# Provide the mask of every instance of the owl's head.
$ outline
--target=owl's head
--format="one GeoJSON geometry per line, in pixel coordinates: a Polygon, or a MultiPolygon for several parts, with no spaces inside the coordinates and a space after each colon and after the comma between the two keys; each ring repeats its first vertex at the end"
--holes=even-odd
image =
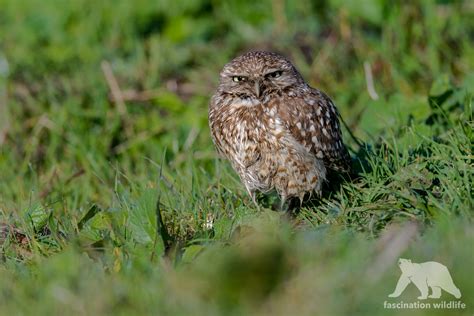
{"type": "Polygon", "coordinates": [[[304,83],[303,79],[291,62],[284,57],[276,53],[261,51],[251,51],[236,58],[224,66],[220,74],[220,79],[219,90],[224,93],[230,94],[248,101],[256,100],[262,100],[267,96],[279,91],[283,91],[288,88],[298,84],[304,83]]]}

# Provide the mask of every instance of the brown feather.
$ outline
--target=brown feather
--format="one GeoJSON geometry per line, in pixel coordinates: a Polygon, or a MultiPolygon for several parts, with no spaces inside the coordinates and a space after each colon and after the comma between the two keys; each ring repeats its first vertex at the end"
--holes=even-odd
{"type": "Polygon", "coordinates": [[[291,62],[277,54],[265,52],[250,52],[235,59],[225,66],[220,75],[220,85],[211,100],[209,111],[209,123],[213,140],[219,153],[230,161],[249,193],[254,196],[255,191],[265,192],[275,189],[284,200],[290,197],[301,197],[314,191],[320,193],[322,183],[326,180],[327,169],[345,172],[349,170],[350,157],[343,143],[336,108],[328,96],[318,90],[308,86],[291,62]]]}

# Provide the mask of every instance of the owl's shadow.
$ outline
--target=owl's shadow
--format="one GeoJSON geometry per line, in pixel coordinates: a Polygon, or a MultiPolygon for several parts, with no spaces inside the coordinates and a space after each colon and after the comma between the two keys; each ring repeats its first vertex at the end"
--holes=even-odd
{"type": "Polygon", "coordinates": [[[360,174],[363,172],[371,172],[371,167],[367,159],[368,155],[367,148],[363,148],[357,152],[356,151],[352,157],[351,168],[351,173],[342,174],[339,172],[330,170],[326,176],[326,180],[322,186],[321,194],[307,194],[303,200],[303,201],[296,197],[289,199],[282,205],[280,198],[276,192],[272,192],[268,194],[261,194],[257,196],[258,203],[264,207],[277,211],[286,212],[292,216],[297,216],[302,208],[308,208],[317,211],[324,201],[333,199],[345,183],[352,182],[356,182],[361,178],[360,174]]]}

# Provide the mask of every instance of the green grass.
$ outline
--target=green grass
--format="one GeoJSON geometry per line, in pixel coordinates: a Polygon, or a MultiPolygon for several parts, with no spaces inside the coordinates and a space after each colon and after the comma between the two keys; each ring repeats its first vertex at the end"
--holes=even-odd
{"type": "MultiPolygon", "coordinates": [[[[470,1],[422,1],[393,6],[392,1],[318,1],[314,4],[292,1],[75,1],[0,0],[0,315],[193,314],[361,315],[404,314],[406,310],[384,310],[383,302],[415,302],[418,294],[413,284],[397,299],[389,299],[400,274],[397,258],[410,258],[414,262],[437,261],[447,266],[467,306],[464,310],[413,310],[413,314],[470,315],[474,312],[473,249],[474,122],[473,117],[474,73],[474,7],[470,1]],[[309,83],[332,96],[357,142],[344,130],[345,141],[352,149],[354,169],[359,175],[319,201],[307,203],[293,217],[268,209],[272,198],[262,199],[262,210],[257,210],[227,162],[218,160],[207,128],[207,105],[222,66],[236,55],[252,48],[278,51],[292,59],[309,83]],[[111,69],[124,101],[115,103],[106,74],[111,69]],[[373,76],[375,95],[369,95],[366,64],[373,76]]],[[[443,300],[455,299],[443,291],[443,300]]]]}

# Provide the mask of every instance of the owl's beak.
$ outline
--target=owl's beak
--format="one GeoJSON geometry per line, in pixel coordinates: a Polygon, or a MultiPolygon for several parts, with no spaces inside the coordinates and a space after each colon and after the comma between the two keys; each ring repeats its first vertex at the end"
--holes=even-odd
{"type": "Polygon", "coordinates": [[[255,93],[258,99],[260,97],[261,93],[261,88],[260,83],[257,79],[257,81],[255,81],[254,85],[255,93]]]}

